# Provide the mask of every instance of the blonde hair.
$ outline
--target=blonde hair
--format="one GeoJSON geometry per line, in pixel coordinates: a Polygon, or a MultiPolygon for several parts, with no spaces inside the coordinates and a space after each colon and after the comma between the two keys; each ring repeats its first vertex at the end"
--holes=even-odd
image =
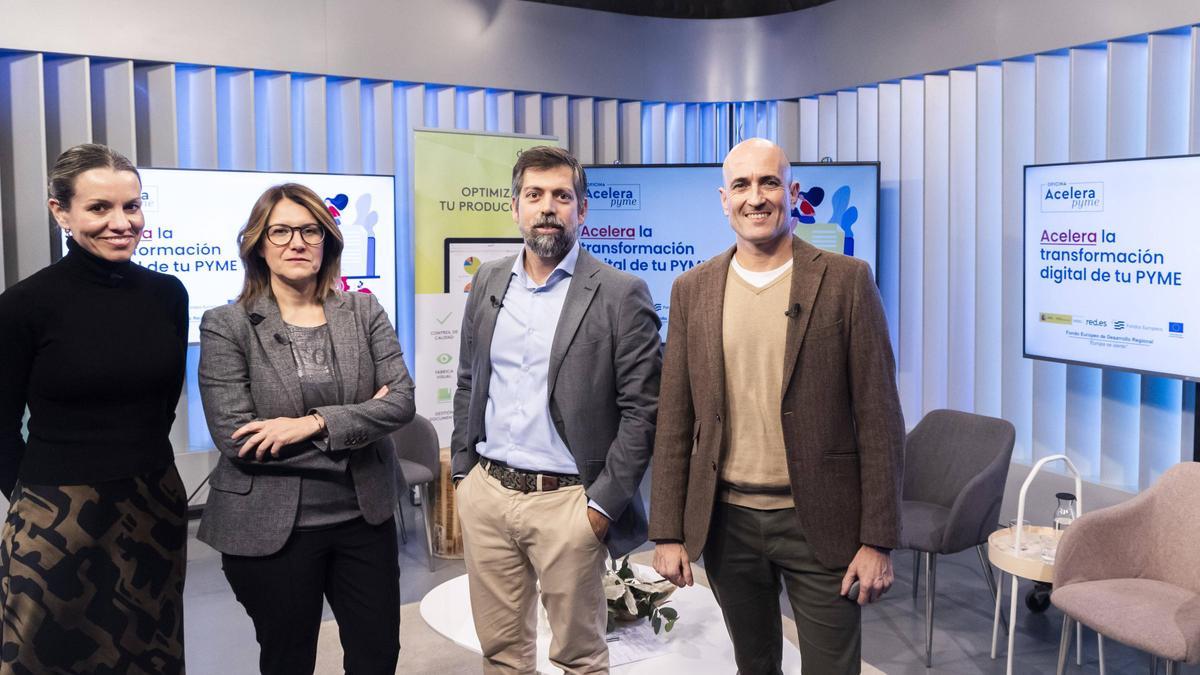
{"type": "Polygon", "coordinates": [[[295,183],[286,183],[268,188],[257,200],[246,223],[238,234],[239,254],[244,270],[244,284],[237,300],[243,306],[270,292],[270,271],[260,251],[266,237],[269,215],[276,205],[285,198],[305,208],[325,231],[322,259],[314,292],[315,300],[322,303],[333,291],[341,288],[340,257],[345,242],[336,222],[320,197],[308,187],[295,183]]]}

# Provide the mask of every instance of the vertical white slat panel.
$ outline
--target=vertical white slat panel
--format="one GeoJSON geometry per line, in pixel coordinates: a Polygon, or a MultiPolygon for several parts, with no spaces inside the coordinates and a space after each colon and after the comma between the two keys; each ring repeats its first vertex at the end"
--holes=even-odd
{"type": "Polygon", "coordinates": [[[836,94],[837,124],[837,155],[841,161],[855,161],[858,156],[858,112],[857,91],[841,91],[836,94]]]}
{"type": "MultiPolygon", "coordinates": [[[[424,85],[401,85],[394,86],[392,109],[394,152],[394,166],[396,178],[398,223],[396,241],[396,261],[398,277],[397,312],[397,331],[409,368],[413,369],[414,339],[413,313],[415,308],[414,283],[412,151],[413,129],[425,126],[426,89],[424,85]]],[[[540,100],[537,106],[540,116],[540,100]]]]}
{"type": "MultiPolygon", "coordinates": [[[[878,86],[878,159],[880,164],[879,239],[879,257],[877,277],[886,314],[893,350],[898,359],[900,344],[900,317],[902,309],[900,290],[900,200],[901,152],[901,86],[894,83],[883,83],[878,86]]],[[[920,420],[906,417],[906,425],[910,428],[920,420]]]]}
{"type": "MultiPolygon", "coordinates": [[[[1067,55],[1048,54],[1035,56],[1036,81],[1035,94],[1035,161],[1042,163],[1063,162],[1068,160],[1069,151],[1070,93],[1070,65],[1067,55]]],[[[1033,461],[1065,450],[1066,368],[1063,364],[1035,360],[1032,365],[1033,373],[1033,461]]],[[[1061,464],[1048,468],[1053,471],[1061,471],[1061,464]]],[[[1026,300],[1037,302],[1033,297],[1026,300]]]]}
{"type": "Polygon", "coordinates": [[[619,107],[619,162],[626,164],[635,164],[642,163],[642,103],[636,102],[620,102],[619,107]]]}
{"type": "Polygon", "coordinates": [[[218,168],[216,69],[211,67],[177,66],[176,71],[176,122],[178,131],[179,165],[184,168],[213,169],[218,168]]]}
{"type": "Polygon", "coordinates": [[[879,152],[879,141],[878,137],[879,121],[879,102],[878,89],[874,87],[859,87],[856,93],[856,102],[857,108],[856,117],[857,125],[855,142],[858,161],[877,161],[879,152]]]}
{"type": "Polygon", "coordinates": [[[948,211],[949,221],[947,321],[947,407],[968,411],[974,410],[975,371],[976,205],[976,106],[977,88],[976,75],[973,70],[956,70],[949,73],[949,160],[948,211]]]}
{"type": "Polygon", "coordinates": [[[327,125],[327,82],[325,77],[293,76],[291,83],[292,89],[291,106],[293,170],[308,172],[326,172],[328,164],[327,125]]]}
{"type": "Polygon", "coordinates": [[[619,160],[620,154],[618,111],[618,101],[612,99],[596,100],[594,113],[596,164],[613,164],[619,160]]]}
{"type": "Polygon", "coordinates": [[[562,147],[567,147],[569,140],[569,120],[568,97],[564,96],[542,96],[542,133],[557,138],[562,147]]]}
{"type": "MultiPolygon", "coordinates": [[[[1191,35],[1157,34],[1148,38],[1148,69],[1147,156],[1179,155],[1187,153],[1190,124],[1191,35]]],[[[1146,489],[1164,472],[1181,458],[1183,384],[1179,379],[1145,376],[1141,381],[1139,489],[1146,489]]]]}
{"type": "Polygon", "coordinates": [[[475,131],[486,131],[486,91],[482,89],[461,89],[455,89],[456,122],[454,127],[475,131]]]}
{"type": "Polygon", "coordinates": [[[819,161],[823,161],[827,158],[838,162],[838,96],[828,94],[817,96],[818,106],[818,129],[817,152],[819,161]]]}
{"type": "Polygon", "coordinates": [[[923,187],[923,207],[924,219],[922,263],[922,314],[921,397],[922,415],[932,410],[947,407],[948,343],[949,261],[949,106],[949,77],[945,75],[928,75],[924,78],[923,187]]]}
{"type": "Polygon", "coordinates": [[[769,101],[761,101],[753,103],[755,136],[775,142],[775,129],[773,121],[773,102],[769,101]]]}
{"type": "MultiPolygon", "coordinates": [[[[1071,161],[1089,161],[1104,159],[1106,143],[1107,54],[1104,49],[1070,49],[1070,145],[1069,152],[1071,161]]],[[[1100,470],[1100,448],[1102,372],[1099,368],[1069,365],[1066,368],[1066,395],[1065,434],[1066,452],[1081,473],[1088,479],[1098,480],[1100,470]]]]}
{"type": "Polygon", "coordinates": [[[173,64],[159,65],[142,65],[134,67],[136,132],[137,136],[138,164],[145,167],[175,167],[178,163],[178,147],[175,76],[176,69],[173,64]]]}
{"type": "Polygon", "coordinates": [[[1071,49],[1069,53],[1070,71],[1070,161],[1095,161],[1105,159],[1107,119],[1108,56],[1106,50],[1091,48],[1071,49]]]}
{"type": "Polygon", "coordinates": [[[976,68],[976,196],[975,309],[975,412],[997,417],[1002,415],[1001,393],[1002,329],[1002,193],[1002,67],[995,65],[982,65],[976,68]]]}
{"type": "Polygon", "coordinates": [[[504,133],[515,133],[515,93],[511,91],[492,91],[488,93],[489,105],[495,109],[495,122],[489,125],[488,130],[504,133]]]}
{"type": "Polygon", "coordinates": [[[517,133],[537,135],[542,133],[542,98],[540,94],[523,94],[517,96],[516,109],[516,127],[517,133]]]}
{"type": "Polygon", "coordinates": [[[1016,441],[1013,454],[1014,461],[1029,463],[1032,457],[1032,365],[1023,355],[1023,167],[1035,161],[1035,67],[1031,61],[1013,60],[1002,62],[1002,164],[1001,171],[1002,193],[1001,215],[1002,249],[1001,272],[1002,292],[1001,412],[1003,417],[1013,423],[1016,429],[1016,441]]]}
{"type": "MultiPolygon", "coordinates": [[[[1108,43],[1107,158],[1114,159],[1145,156],[1148,91],[1148,58],[1146,42],[1115,41],[1108,43]]],[[[1106,370],[1102,374],[1101,449],[1100,479],[1104,484],[1135,491],[1140,471],[1138,456],[1140,437],[1141,377],[1137,374],[1106,370]]]]}
{"type": "Polygon", "coordinates": [[[728,152],[733,147],[733,139],[731,119],[732,115],[732,104],[723,103],[714,105],[715,153],[718,161],[723,161],[728,152]]]}
{"type": "Polygon", "coordinates": [[[570,98],[569,107],[569,149],[576,158],[583,164],[591,164],[595,162],[595,135],[594,112],[594,99],[590,97],[570,98]]]}
{"type": "Polygon", "coordinates": [[[769,101],[767,104],[767,138],[778,145],[779,141],[778,130],[779,132],[778,105],[778,101],[769,101]]]}
{"type": "Polygon", "coordinates": [[[777,118],[777,142],[790,160],[794,161],[799,157],[800,151],[799,102],[794,100],[782,100],[777,102],[776,114],[777,118]]]}
{"type": "Polygon", "coordinates": [[[685,162],[696,163],[701,161],[701,104],[691,103],[686,105],[685,118],[685,162]]]}
{"type": "Polygon", "coordinates": [[[668,104],[666,114],[666,154],[665,161],[669,163],[683,163],[687,161],[686,156],[687,145],[686,124],[687,104],[668,104]]]}
{"type": "Polygon", "coordinates": [[[52,229],[46,208],[46,187],[47,174],[43,56],[39,53],[0,56],[0,194],[4,195],[0,203],[0,256],[3,260],[4,287],[10,286],[52,263],[52,242],[58,242],[57,228],[52,229]]]}
{"type": "Polygon", "coordinates": [[[134,99],[134,65],[132,61],[91,61],[91,94],[92,138],[94,142],[105,144],[136,162],[136,117],[134,99]]]}
{"type": "Polygon", "coordinates": [[[706,103],[701,105],[700,112],[700,129],[701,161],[708,163],[723,161],[723,154],[718,149],[718,117],[717,112],[719,104],[706,103]]]}
{"type": "Polygon", "coordinates": [[[1190,96],[1192,39],[1190,35],[1176,34],[1153,34],[1148,37],[1148,64],[1147,157],[1186,154],[1189,147],[1189,139],[1191,104],[1190,96]]]}
{"type": "Polygon", "coordinates": [[[291,99],[292,93],[291,76],[286,73],[255,73],[254,79],[255,89],[254,103],[255,119],[256,169],[267,171],[288,171],[293,169],[291,132],[292,128],[292,112],[291,99]]]}
{"type": "Polygon", "coordinates": [[[800,113],[799,117],[800,155],[795,161],[810,162],[815,162],[820,159],[819,148],[820,124],[819,115],[820,106],[817,99],[813,98],[799,99],[800,113]]]}
{"type": "Polygon", "coordinates": [[[567,147],[569,140],[569,120],[568,97],[564,96],[544,96],[543,100],[542,123],[542,133],[557,138],[561,147],[567,147]]]}
{"type": "Polygon", "coordinates": [[[223,169],[253,170],[256,165],[255,110],[255,76],[252,70],[238,70],[218,69],[216,75],[216,97],[218,152],[218,166],[223,169]]]}
{"type": "Polygon", "coordinates": [[[326,127],[329,171],[336,173],[363,173],[362,140],[362,85],[359,79],[329,78],[326,87],[326,127]]]}
{"type": "Polygon", "coordinates": [[[900,85],[900,232],[899,236],[900,256],[899,284],[901,301],[899,323],[898,388],[905,419],[914,426],[924,415],[922,376],[924,305],[924,219],[925,81],[905,78],[900,85]]]}
{"type": "Polygon", "coordinates": [[[394,132],[394,84],[390,81],[375,81],[361,83],[361,126],[363,138],[362,147],[362,164],[364,173],[396,175],[394,151],[395,147],[394,132]]]}
{"type": "Polygon", "coordinates": [[[53,162],[62,151],[81,143],[91,142],[92,136],[92,120],[90,64],[88,57],[71,57],[67,58],[48,58],[44,61],[45,114],[46,136],[46,154],[49,164],[53,162]]]}
{"type": "Polygon", "coordinates": [[[1108,48],[1108,158],[1115,159],[1142,157],[1146,155],[1148,84],[1148,53],[1146,41],[1115,41],[1109,43],[1108,48]]]}
{"type": "Polygon", "coordinates": [[[427,86],[425,90],[424,113],[424,126],[429,128],[448,129],[456,129],[456,89],[452,87],[441,87],[427,86]]]}
{"type": "Polygon", "coordinates": [[[642,153],[642,163],[662,164],[666,162],[666,105],[662,103],[643,104],[642,153]]]}

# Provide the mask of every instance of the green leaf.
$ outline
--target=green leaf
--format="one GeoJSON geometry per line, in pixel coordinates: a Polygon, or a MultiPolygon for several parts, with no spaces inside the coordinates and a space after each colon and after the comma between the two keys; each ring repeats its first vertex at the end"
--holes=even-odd
{"type": "Polygon", "coordinates": [[[658,613],[670,621],[673,622],[678,619],[678,613],[675,609],[668,607],[663,607],[658,609],[658,613]]]}
{"type": "Polygon", "coordinates": [[[668,619],[665,628],[665,632],[669,633],[673,628],[676,622],[676,619],[668,619]]]}
{"type": "Polygon", "coordinates": [[[651,623],[654,633],[657,634],[659,633],[662,623],[662,619],[656,615],[651,619],[651,623]]]}

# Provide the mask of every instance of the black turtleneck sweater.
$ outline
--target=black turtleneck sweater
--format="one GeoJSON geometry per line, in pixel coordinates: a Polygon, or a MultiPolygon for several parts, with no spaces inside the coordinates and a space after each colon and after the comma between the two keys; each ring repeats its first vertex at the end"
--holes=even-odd
{"type": "Polygon", "coordinates": [[[188,319],[188,296],[179,279],[129,263],[113,263],[96,257],[68,239],[68,255],[0,294],[0,489],[7,497],[18,478],[26,485],[70,485],[96,483],[139,475],[168,466],[174,460],[169,434],[184,375],[188,319]],[[29,406],[28,441],[22,438],[21,425],[25,407],[29,406]]]}

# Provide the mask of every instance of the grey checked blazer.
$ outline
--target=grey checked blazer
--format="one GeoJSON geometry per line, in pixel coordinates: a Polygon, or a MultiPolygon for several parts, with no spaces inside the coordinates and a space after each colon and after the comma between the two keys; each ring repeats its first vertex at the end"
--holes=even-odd
{"type": "Polygon", "coordinates": [[[262,557],[280,551],[292,531],[298,510],[301,476],[350,469],[364,520],[375,525],[390,519],[397,501],[393,455],[378,441],[414,417],[413,384],[403,360],[398,338],[381,306],[371,294],[337,292],[325,301],[325,314],[343,386],[344,400],[355,403],[316,408],[326,421],[330,450],[324,452],[308,441],[286,448],[281,459],[260,462],[236,457],[241,442],[230,439],[234,430],[253,420],[301,416],[309,412],[303,406],[300,384],[285,327],[274,299],[263,295],[248,306],[232,304],[205,311],[201,324],[201,350],[198,377],[208,428],[221,454],[210,478],[211,489],[197,537],[225,554],[262,557]],[[375,401],[373,394],[385,384],[389,394],[375,401]]]}
{"type": "MultiPolygon", "coordinates": [[[[548,374],[550,414],[557,431],[576,460],[588,497],[596,502],[614,519],[605,542],[614,559],[645,542],[647,529],[645,507],[638,490],[652,452],[661,365],[660,322],[644,281],[602,263],[585,250],[581,250],[552,341],[548,374]]],[[[515,255],[482,265],[467,300],[461,333],[458,385],[454,401],[454,428],[451,445],[454,475],[465,475],[479,460],[474,446],[485,438],[484,419],[491,373],[491,344],[499,309],[508,286],[515,255]]]]}

